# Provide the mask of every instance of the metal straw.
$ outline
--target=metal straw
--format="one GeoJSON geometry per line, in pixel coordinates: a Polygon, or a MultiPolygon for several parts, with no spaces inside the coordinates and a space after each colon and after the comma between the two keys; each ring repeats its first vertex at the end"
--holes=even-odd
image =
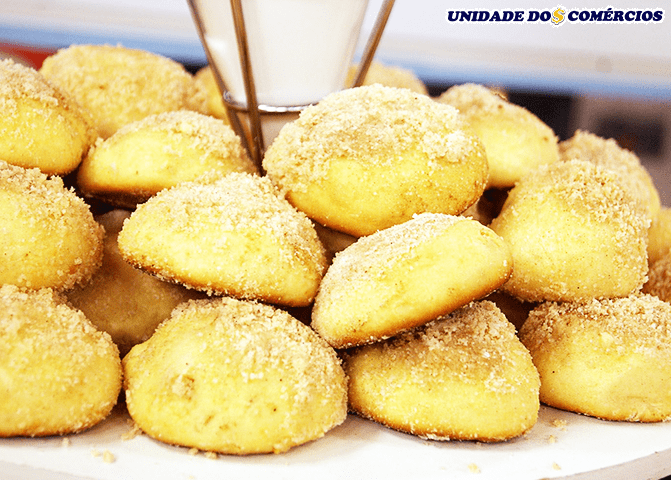
{"type": "Polygon", "coordinates": [[[251,131],[251,146],[254,149],[250,152],[252,157],[259,166],[261,164],[262,156],[265,150],[260,116],[250,55],[243,13],[242,9],[241,0],[230,0],[238,46],[238,50],[243,77],[247,103],[247,109],[249,116],[251,131]]]}
{"type": "MultiPolygon", "coordinates": [[[[222,76],[217,68],[207,43],[205,35],[205,30],[198,11],[197,0],[188,0],[194,22],[209,63],[212,67],[214,75],[230,120],[232,127],[241,138],[252,159],[260,167],[265,149],[261,121],[261,114],[282,114],[299,112],[309,105],[279,106],[260,105],[257,100],[254,77],[251,64],[251,60],[241,0],[230,0],[238,48],[239,59],[243,77],[246,97],[246,105],[241,104],[232,98],[222,76]],[[251,144],[248,140],[248,135],[238,116],[240,112],[249,114],[251,144]]],[[[361,86],[374,56],[393,6],[395,0],[384,0],[358,67],[353,86],[361,86]]]]}
{"type": "Polygon", "coordinates": [[[366,46],[353,83],[351,87],[357,87],[362,85],[369,68],[371,64],[385,27],[392,10],[394,4],[394,0],[385,0],[379,13],[377,18],[371,35],[366,46]]]}

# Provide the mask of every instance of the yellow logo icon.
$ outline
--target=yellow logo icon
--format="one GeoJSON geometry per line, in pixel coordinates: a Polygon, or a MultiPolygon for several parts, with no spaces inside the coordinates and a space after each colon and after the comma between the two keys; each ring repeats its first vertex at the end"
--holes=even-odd
{"type": "Polygon", "coordinates": [[[565,19],[566,14],[566,10],[562,7],[558,7],[553,11],[551,19],[551,22],[556,26],[560,25],[565,19]]]}

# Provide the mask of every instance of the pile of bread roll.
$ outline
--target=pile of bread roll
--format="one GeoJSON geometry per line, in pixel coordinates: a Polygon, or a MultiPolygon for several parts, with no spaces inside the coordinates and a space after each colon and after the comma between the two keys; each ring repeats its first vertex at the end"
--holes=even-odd
{"type": "Polygon", "coordinates": [[[161,442],[227,454],[278,453],[322,437],[352,413],[405,433],[427,439],[500,442],[522,435],[535,425],[541,403],[607,420],[658,422],[671,417],[671,216],[638,158],[612,141],[581,130],[563,142],[536,116],[483,85],[456,85],[434,99],[410,71],[375,63],[364,86],[330,94],[284,127],[256,166],[229,124],[209,66],[192,76],[179,63],[148,52],[104,45],[74,45],[47,58],[39,71],[7,60],[0,63],[0,390],[0,437],[74,434],[101,422],[121,402],[142,431],[161,442]]]}

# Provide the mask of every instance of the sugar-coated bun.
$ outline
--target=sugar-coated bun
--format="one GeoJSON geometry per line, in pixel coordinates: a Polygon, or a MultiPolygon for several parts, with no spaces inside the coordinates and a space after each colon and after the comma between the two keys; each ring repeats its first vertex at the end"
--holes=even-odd
{"type": "Polygon", "coordinates": [[[638,157],[632,152],[620,147],[614,139],[606,139],[585,131],[578,130],[570,139],[564,141],[559,144],[560,154],[560,159],[564,161],[576,159],[591,162],[615,173],[624,187],[628,189],[650,219],[656,218],[661,208],[661,204],[659,194],[649,173],[641,163],[638,157]]]}
{"type": "Polygon", "coordinates": [[[124,258],[135,266],[158,275],[162,279],[178,282],[192,288],[209,292],[291,306],[305,306],[312,302],[326,267],[325,251],[310,220],[285,200],[266,177],[242,173],[231,173],[219,179],[214,178],[209,182],[186,182],[160,192],[136,209],[126,222],[118,238],[119,248],[124,258]]]}
{"type": "Polygon", "coordinates": [[[117,243],[117,237],[124,220],[130,216],[130,212],[117,209],[101,215],[95,219],[105,228],[105,234],[102,265],[87,285],[74,288],[66,293],[69,302],[84,313],[89,320],[100,330],[107,332],[118,346],[122,357],[129,351],[131,347],[148,339],[160,322],[168,318],[176,306],[190,299],[203,297],[203,294],[179,285],[162,281],[154,276],[133,267],[121,257],[117,243]]]}
{"type": "Polygon", "coordinates": [[[666,255],[671,249],[671,208],[662,205],[656,217],[652,219],[651,225],[648,231],[648,263],[652,264],[666,255]]]}
{"type": "Polygon", "coordinates": [[[102,259],[103,228],[96,223],[88,205],[71,190],[66,189],[60,176],[48,177],[37,169],[26,169],[0,161],[0,250],[2,257],[0,264],[0,284],[11,284],[32,289],[47,288],[62,291],[87,282],[99,267],[102,259]]]}
{"type": "Polygon", "coordinates": [[[228,114],[224,104],[222,95],[217,85],[213,70],[211,66],[207,65],[196,72],[192,86],[192,90],[188,99],[188,108],[195,111],[218,118],[229,124],[228,114]]]}
{"type": "Polygon", "coordinates": [[[116,404],[121,387],[121,364],[118,350],[108,335],[97,330],[81,312],[67,305],[64,300],[50,289],[24,291],[12,285],[0,286],[0,418],[0,437],[23,436],[43,436],[73,433],[89,428],[103,420],[116,404]]]}
{"type": "Polygon", "coordinates": [[[554,407],[609,420],[651,422],[669,420],[671,413],[671,305],[653,296],[637,294],[615,299],[592,300],[582,303],[562,303],[546,302],[533,309],[520,332],[520,339],[530,351],[541,378],[540,398],[542,402],[554,407]]]}
{"type": "Polygon", "coordinates": [[[483,301],[473,303],[422,327],[385,341],[359,347],[344,352],[344,364],[349,380],[349,404],[354,412],[397,430],[434,440],[475,440],[485,442],[503,441],[523,434],[536,423],[539,409],[539,377],[528,352],[516,337],[515,328],[492,302],[483,301]]]}
{"type": "Polygon", "coordinates": [[[513,277],[502,287],[505,291],[527,301],[574,301],[594,298],[626,296],[640,289],[647,276],[647,233],[649,221],[636,206],[634,200],[621,185],[613,173],[589,162],[574,160],[540,167],[523,177],[510,192],[499,216],[489,226],[504,239],[512,249],[514,266],[513,277]]]}
{"type": "Polygon", "coordinates": [[[179,62],[147,51],[111,45],[73,45],[58,51],[45,59],[40,70],[45,77],[71,96],[93,116],[94,124],[100,136],[107,139],[122,126],[152,114],[187,108],[187,99],[192,87],[193,78],[179,62]]]}
{"type": "Polygon", "coordinates": [[[655,296],[666,302],[671,302],[671,249],[666,254],[660,257],[650,264],[647,281],[643,286],[642,291],[655,296]]]}
{"type": "Polygon", "coordinates": [[[209,172],[224,174],[232,172],[259,173],[257,169],[246,153],[239,138],[228,125],[218,119],[188,110],[182,110],[152,115],[121,127],[115,134],[106,140],[100,140],[83,161],[78,171],[77,184],[84,194],[102,199],[110,203],[130,207],[145,201],[159,191],[185,181],[192,181],[209,172]]]}
{"type": "Polygon", "coordinates": [[[500,287],[509,278],[513,268],[511,253],[503,240],[492,231],[478,222],[464,217],[427,213],[419,215],[408,221],[359,239],[353,244],[337,254],[322,281],[312,312],[312,327],[335,348],[345,348],[379,341],[424,324],[486,295],[500,287]]]}
{"type": "Polygon", "coordinates": [[[427,212],[453,214],[460,214],[480,197],[487,182],[487,160],[481,143],[452,106],[439,104],[426,96],[404,89],[372,85],[345,90],[330,94],[317,104],[305,109],[297,120],[284,126],[265,154],[263,166],[268,176],[285,193],[288,200],[314,220],[328,227],[357,237],[367,235],[410,219],[414,214],[427,212]]]}
{"type": "Polygon", "coordinates": [[[489,188],[504,188],[511,187],[522,177],[537,166],[556,162],[559,158],[558,140],[552,129],[535,115],[523,107],[512,103],[506,100],[492,90],[482,85],[474,84],[464,84],[451,87],[438,97],[437,101],[454,106],[462,113],[484,144],[489,164],[489,188]]]}
{"type": "MultiPolygon", "coordinates": [[[[406,88],[416,93],[428,95],[428,90],[424,83],[412,70],[398,66],[385,64],[374,59],[369,67],[362,85],[369,85],[378,84],[390,87],[402,88],[406,88]]],[[[349,88],[354,83],[355,77],[358,71],[359,65],[355,64],[349,68],[345,85],[349,88]]]]}
{"type": "MultiPolygon", "coordinates": [[[[217,118],[230,125],[234,124],[226,106],[223,101],[222,95],[216,82],[214,71],[210,65],[207,65],[196,72],[190,93],[187,102],[187,108],[194,111],[217,118]]],[[[251,136],[250,124],[243,121],[238,123],[241,130],[235,132],[243,135],[245,140],[249,143],[253,143],[251,136]]]]}
{"type": "Polygon", "coordinates": [[[322,436],[345,419],[347,414],[347,383],[340,361],[334,350],[309,328],[282,310],[263,304],[221,297],[208,300],[194,300],[180,306],[147,342],[134,347],[124,359],[124,381],[128,411],[139,427],[149,435],[163,442],[228,454],[279,453],[322,436]]]}
{"type": "Polygon", "coordinates": [[[27,168],[38,168],[46,174],[62,175],[71,172],[78,166],[86,152],[97,136],[93,128],[91,116],[55,87],[34,69],[8,60],[0,60],[0,104],[2,108],[0,119],[0,159],[12,164],[27,168]]]}

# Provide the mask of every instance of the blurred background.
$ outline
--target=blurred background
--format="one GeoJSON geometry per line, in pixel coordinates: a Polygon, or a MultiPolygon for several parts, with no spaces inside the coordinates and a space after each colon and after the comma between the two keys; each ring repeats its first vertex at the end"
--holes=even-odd
{"type": "MultiPolygon", "coordinates": [[[[571,4],[531,1],[500,2],[464,0],[397,0],[376,55],[377,61],[413,70],[424,82],[432,95],[437,95],[455,83],[476,82],[504,89],[512,102],[526,107],[551,126],[562,140],[572,136],[577,128],[619,141],[620,145],[637,153],[654,178],[664,205],[671,205],[671,19],[650,23],[565,23],[555,26],[550,22],[447,22],[447,10],[520,10],[553,11],[560,6],[568,10],[605,9],[610,4],[587,0],[571,4]]],[[[44,58],[58,49],[77,43],[107,43],[148,50],[181,61],[192,73],[207,63],[186,0],[3,0],[0,4],[0,57],[10,57],[38,68],[44,58]]],[[[370,0],[361,38],[367,38],[382,0],[370,0]]],[[[658,10],[659,4],[636,0],[629,0],[619,9],[658,10]]]]}

